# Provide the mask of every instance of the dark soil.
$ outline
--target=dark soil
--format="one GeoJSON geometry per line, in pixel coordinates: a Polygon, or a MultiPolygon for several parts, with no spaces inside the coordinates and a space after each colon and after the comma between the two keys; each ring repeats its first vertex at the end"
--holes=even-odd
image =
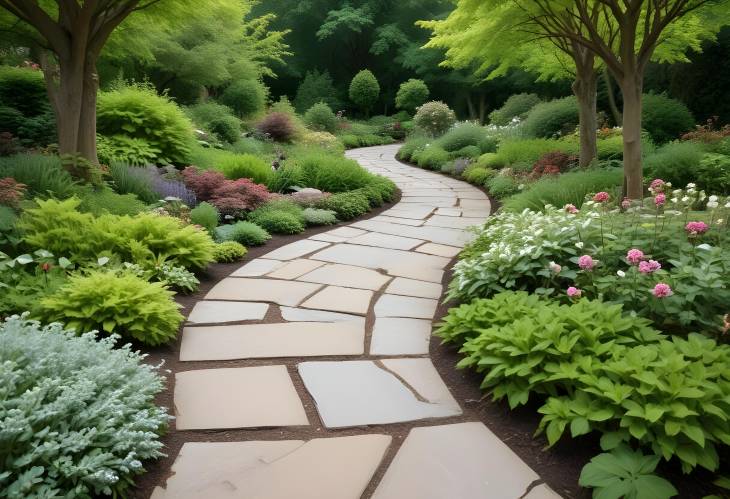
{"type": "MultiPolygon", "coordinates": [[[[167,389],[158,396],[156,402],[173,410],[174,373],[197,369],[252,366],[277,364],[286,366],[303,403],[311,425],[305,427],[219,430],[175,430],[173,422],[167,434],[162,437],[167,457],[146,464],[147,472],[137,477],[129,495],[132,499],[148,499],[156,486],[162,485],[171,474],[171,467],[183,444],[195,441],[297,440],[331,436],[343,436],[379,433],[391,435],[394,439],[363,497],[371,496],[410,429],[415,426],[439,425],[469,421],[481,421],[503,441],[541,477],[543,481],[565,498],[590,498],[591,492],[578,486],[579,471],[589,459],[600,452],[597,438],[588,436],[577,439],[566,438],[553,448],[546,450],[547,443],[543,436],[534,437],[540,418],[537,409],[541,404],[536,400],[521,408],[510,410],[506,402],[491,402],[479,388],[481,376],[470,370],[456,370],[455,365],[461,358],[456,347],[441,345],[439,339],[433,337],[430,346],[431,358],[441,376],[464,411],[462,416],[422,421],[335,430],[326,429],[319,418],[313,399],[306,390],[296,368],[297,364],[312,358],[260,359],[224,361],[179,362],[180,335],[174,344],[154,349],[144,348],[149,354],[147,361],[154,364],[164,362],[163,372],[167,379],[167,389]]],[[[193,295],[178,295],[177,300],[183,307],[182,312],[186,317],[193,306],[217,283],[245,263],[286,244],[332,229],[332,227],[317,227],[295,236],[276,236],[264,246],[251,248],[243,261],[229,264],[214,264],[200,277],[200,289],[193,295]]],[[[711,484],[711,474],[698,472],[688,477],[674,466],[660,470],[680,491],[680,497],[695,499],[717,491],[711,484]]],[[[277,308],[271,312],[261,321],[249,321],[244,323],[272,323],[282,321],[277,308]]],[[[455,303],[443,303],[439,306],[434,323],[439,321],[455,303]]],[[[397,200],[369,213],[360,219],[373,217],[396,204],[397,200]]],[[[372,304],[365,320],[369,330],[374,320],[372,304]]],[[[351,360],[351,357],[323,356],[317,360],[351,360]]],[[[450,269],[444,274],[443,285],[447,285],[453,275],[450,269]]],[[[367,336],[366,347],[371,339],[367,336]]]]}

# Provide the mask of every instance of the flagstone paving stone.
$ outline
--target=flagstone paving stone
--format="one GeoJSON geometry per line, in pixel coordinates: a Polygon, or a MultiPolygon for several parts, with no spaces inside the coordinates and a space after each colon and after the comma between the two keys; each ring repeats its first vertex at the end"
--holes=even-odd
{"type": "Polygon", "coordinates": [[[247,263],[214,286],[192,310],[181,337],[180,365],[199,366],[188,362],[206,362],[206,368],[175,373],[174,400],[177,429],[211,431],[244,428],[246,432],[239,442],[205,442],[205,433],[192,434],[179,453],[165,483],[156,488],[151,499],[358,499],[367,491],[391,443],[390,424],[411,422],[411,431],[372,493],[375,499],[518,499],[552,499],[560,497],[542,483],[527,492],[539,477],[481,423],[464,423],[461,409],[428,357],[433,317],[442,294],[442,278],[454,256],[475,236],[464,227],[483,223],[491,209],[484,193],[462,181],[402,164],[393,159],[398,145],[350,150],[346,153],[372,172],[387,176],[401,187],[402,201],[378,216],[333,229],[281,247],[247,263]],[[290,440],[261,440],[258,428],[286,427],[290,440]],[[358,436],[344,436],[330,429],[357,427],[358,436]],[[367,426],[384,424],[370,434],[367,426]],[[444,425],[441,417],[460,423],[444,425]],[[366,316],[372,304],[375,320],[366,316]],[[304,407],[317,413],[308,417],[304,407]],[[274,323],[253,322],[273,318],[274,323]]]}
{"type": "Polygon", "coordinates": [[[264,303],[256,303],[236,302],[204,300],[197,302],[186,320],[190,323],[216,323],[233,322],[251,320],[259,320],[263,319],[269,309],[269,305],[264,303]]]}
{"type": "Polygon", "coordinates": [[[195,370],[176,373],[174,394],[176,425],[177,430],[292,426],[309,424],[306,414],[285,366],[281,365],[269,366],[195,370]]]}
{"type": "Polygon", "coordinates": [[[173,473],[166,483],[166,488],[157,487],[151,499],[359,499],[370,481],[393,438],[382,434],[364,435],[314,439],[309,441],[295,440],[235,442],[188,442],[184,444],[172,469],[173,473]]]}
{"type": "Polygon", "coordinates": [[[180,357],[182,361],[220,360],[335,355],[358,355],[363,353],[365,334],[363,320],[343,322],[298,322],[198,327],[187,327],[183,329],[180,357]]]}
{"type": "Polygon", "coordinates": [[[366,314],[369,307],[373,292],[369,290],[356,289],[333,286],[327,286],[304,302],[301,307],[339,312],[361,314],[366,314]]]}

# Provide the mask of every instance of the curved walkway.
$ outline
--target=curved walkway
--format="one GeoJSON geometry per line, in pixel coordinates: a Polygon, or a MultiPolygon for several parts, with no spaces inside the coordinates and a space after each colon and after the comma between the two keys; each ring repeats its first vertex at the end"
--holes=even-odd
{"type": "Polygon", "coordinates": [[[428,357],[432,320],[442,293],[441,281],[447,265],[471,236],[466,227],[484,222],[491,208],[484,193],[463,182],[399,163],[395,159],[396,145],[351,150],[347,153],[369,170],[391,178],[404,193],[401,202],[381,215],[289,244],[249,262],[216,285],[192,311],[183,332],[180,361],[241,361],[235,367],[196,369],[176,373],[174,394],[177,430],[253,429],[243,442],[185,442],[173,466],[170,478],[153,492],[153,499],[357,499],[364,496],[379,499],[529,499],[558,497],[511,450],[479,422],[468,422],[428,357]],[[256,437],[265,428],[282,428],[280,439],[256,437]],[[254,323],[275,316],[276,324],[254,323]]]}

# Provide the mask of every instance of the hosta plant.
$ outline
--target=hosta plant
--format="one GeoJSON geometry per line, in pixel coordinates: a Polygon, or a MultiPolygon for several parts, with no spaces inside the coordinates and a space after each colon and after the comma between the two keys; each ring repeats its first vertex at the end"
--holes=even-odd
{"type": "Polygon", "coordinates": [[[174,293],[166,288],[164,284],[159,282],[150,283],[128,270],[120,271],[94,270],[85,275],[79,274],[71,277],[66,284],[55,293],[41,300],[39,316],[46,321],[58,321],[80,333],[96,330],[132,338],[149,345],[157,345],[170,342],[177,336],[178,328],[183,319],[178,306],[172,299],[174,293]]]}
{"type": "Polygon", "coordinates": [[[97,338],[94,332],[78,336],[73,332],[65,331],[60,324],[43,326],[24,317],[14,316],[0,324],[0,423],[4,431],[0,432],[0,497],[15,498],[46,497],[96,497],[106,495],[121,496],[133,482],[133,476],[144,472],[142,461],[162,457],[162,445],[158,436],[166,429],[169,419],[165,409],[154,405],[154,398],[163,388],[163,379],[155,367],[143,362],[143,356],[131,350],[130,345],[116,346],[117,337],[97,338]]]}

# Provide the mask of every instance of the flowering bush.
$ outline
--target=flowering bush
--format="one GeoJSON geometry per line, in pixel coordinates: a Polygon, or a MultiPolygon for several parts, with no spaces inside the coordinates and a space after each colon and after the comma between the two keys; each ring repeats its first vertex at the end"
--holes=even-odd
{"type": "Polygon", "coordinates": [[[264,203],[270,195],[265,185],[255,183],[246,177],[235,180],[229,180],[220,172],[213,170],[200,171],[195,167],[189,166],[182,172],[186,185],[194,192],[199,201],[208,201],[217,208],[222,216],[228,215],[237,218],[242,217],[245,213],[264,203]]]}
{"type": "Polygon", "coordinates": [[[433,101],[424,104],[418,108],[413,120],[417,128],[434,137],[442,135],[455,123],[456,119],[455,113],[443,102],[433,101]]]}
{"type": "Polygon", "coordinates": [[[158,437],[166,428],[169,418],[165,410],[154,405],[154,398],[163,388],[163,380],[155,367],[143,361],[143,356],[131,350],[130,345],[116,346],[117,337],[97,338],[94,332],[79,336],[63,329],[60,324],[42,326],[23,317],[13,316],[0,325],[0,386],[4,387],[0,410],[3,415],[3,430],[0,434],[0,460],[3,464],[0,482],[3,497],[88,497],[106,495],[122,496],[132,482],[132,476],[143,472],[142,461],[162,457],[162,444],[158,437]]]}

